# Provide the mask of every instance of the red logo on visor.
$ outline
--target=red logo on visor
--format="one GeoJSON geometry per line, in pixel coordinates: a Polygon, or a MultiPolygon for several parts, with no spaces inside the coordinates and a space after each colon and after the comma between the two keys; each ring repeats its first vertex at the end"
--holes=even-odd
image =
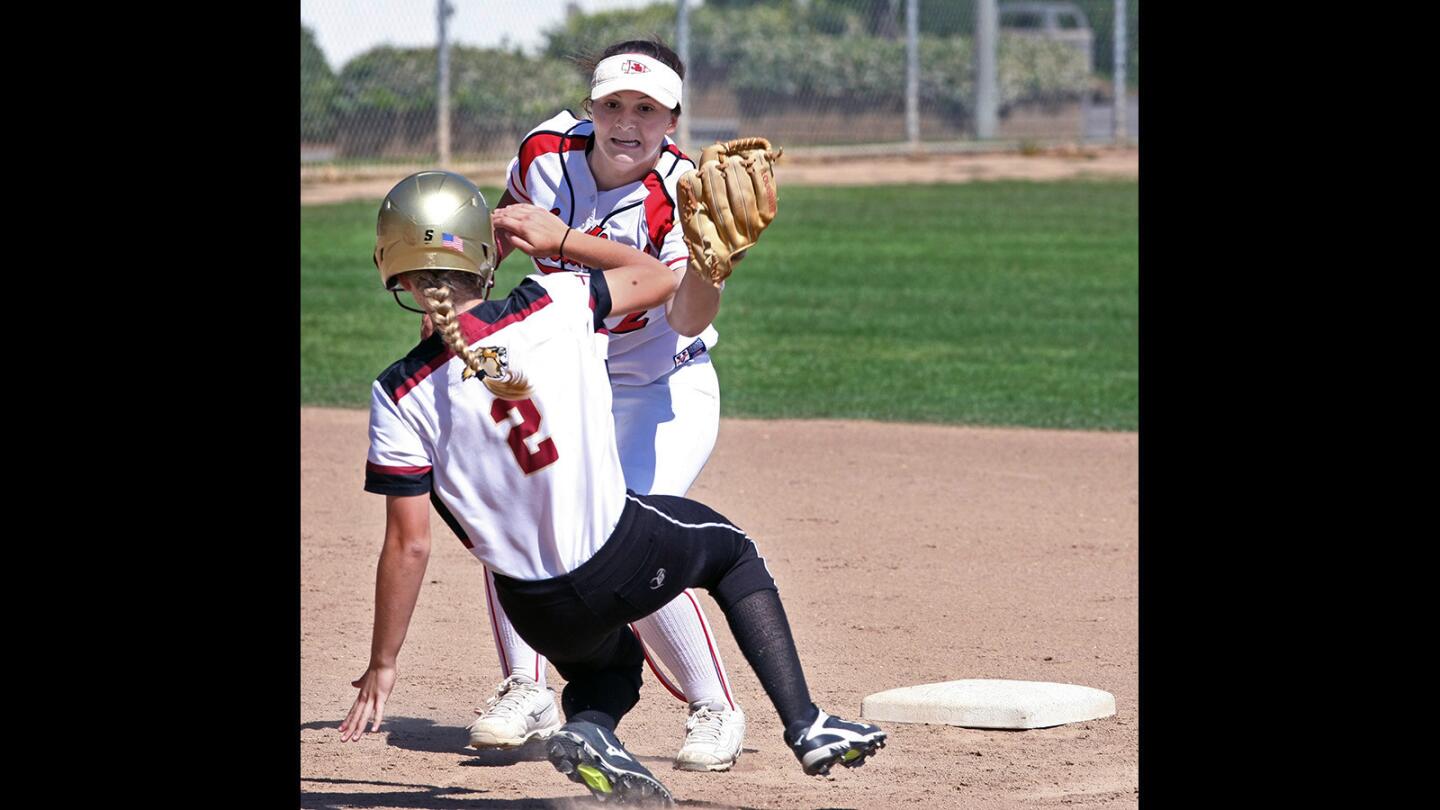
{"type": "Polygon", "coordinates": [[[628,60],[622,63],[621,70],[625,73],[642,73],[649,72],[649,68],[643,64],[632,60],[628,60]]]}

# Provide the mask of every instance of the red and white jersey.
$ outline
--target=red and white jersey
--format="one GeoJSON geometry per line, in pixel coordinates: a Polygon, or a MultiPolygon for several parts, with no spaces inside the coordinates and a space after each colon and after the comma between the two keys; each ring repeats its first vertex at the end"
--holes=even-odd
{"type": "MultiPolygon", "coordinates": [[[[566,110],[528,133],[509,167],[507,186],[514,199],[548,209],[573,228],[645,251],[673,269],[685,267],[689,253],[675,218],[678,177],[696,166],[667,136],[656,167],[640,181],[606,191],[598,190],[585,155],[593,140],[593,121],[578,119],[566,110]]],[[[609,319],[605,322],[610,335],[610,374],[613,384],[644,385],[714,347],[719,335],[710,325],[698,336],[686,337],[677,334],[667,322],[664,303],[647,311],[609,319]]],[[[592,269],[558,256],[534,258],[540,273],[592,269]]]]}
{"type": "Polygon", "coordinates": [[[470,347],[505,347],[511,368],[524,373],[534,390],[531,398],[519,401],[497,399],[478,378],[461,381],[464,364],[435,333],[383,372],[373,384],[365,490],[388,495],[428,494],[440,515],[477,558],[497,572],[516,579],[535,580],[564,575],[592,557],[613,532],[625,503],[625,484],[616,446],[602,320],[610,311],[610,295],[602,274],[560,273],[552,276],[528,275],[505,300],[482,303],[460,316],[460,326],[470,347]]]}

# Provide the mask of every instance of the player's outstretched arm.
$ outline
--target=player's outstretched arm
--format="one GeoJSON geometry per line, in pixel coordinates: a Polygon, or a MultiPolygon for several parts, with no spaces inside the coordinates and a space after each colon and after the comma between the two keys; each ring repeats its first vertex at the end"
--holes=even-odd
{"type": "Polygon", "coordinates": [[[387,526],[376,578],[376,608],[370,660],[366,673],[351,683],[360,690],[340,729],[342,741],[358,740],[366,732],[366,724],[370,723],[369,731],[377,731],[384,715],[384,707],[397,678],[396,660],[405,637],[427,566],[430,547],[428,495],[387,496],[387,526]]]}
{"type": "Polygon", "coordinates": [[[650,309],[663,303],[674,294],[675,276],[657,260],[647,263],[628,264],[606,269],[604,275],[609,290],[611,301],[610,315],[622,315],[650,309]]]}
{"type": "MultiPolygon", "coordinates": [[[[669,275],[669,269],[657,259],[640,250],[613,240],[596,237],[571,228],[549,211],[530,204],[517,204],[497,209],[491,216],[498,237],[503,230],[514,246],[531,256],[562,254],[569,261],[606,270],[626,265],[649,264],[669,275]]],[[[670,291],[674,292],[674,278],[670,291]]]]}
{"type": "Polygon", "coordinates": [[[528,204],[516,204],[495,211],[491,218],[498,235],[502,229],[509,232],[511,241],[517,248],[530,255],[552,255],[563,252],[565,258],[604,270],[611,297],[611,315],[622,315],[655,307],[669,299],[675,292],[677,277],[659,260],[635,248],[607,239],[598,238],[570,228],[547,210],[528,204]]]}
{"type": "Polygon", "coordinates": [[[720,305],[721,289],[704,278],[688,263],[674,272],[679,280],[678,287],[667,308],[667,320],[676,332],[687,337],[696,337],[715,320],[720,305]]]}

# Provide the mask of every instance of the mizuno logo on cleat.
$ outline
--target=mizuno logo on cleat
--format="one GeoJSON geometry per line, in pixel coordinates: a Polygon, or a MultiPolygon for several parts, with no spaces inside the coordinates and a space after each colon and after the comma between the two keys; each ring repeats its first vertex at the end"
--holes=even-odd
{"type": "Polygon", "coordinates": [[[607,743],[606,752],[608,755],[621,757],[625,759],[633,761],[633,760],[626,752],[607,743]]]}

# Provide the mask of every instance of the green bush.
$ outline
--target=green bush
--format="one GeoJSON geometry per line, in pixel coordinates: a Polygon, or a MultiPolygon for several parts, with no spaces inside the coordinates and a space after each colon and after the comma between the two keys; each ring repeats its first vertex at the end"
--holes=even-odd
{"type": "MultiPolygon", "coordinates": [[[[575,108],[585,95],[585,82],[560,63],[545,57],[531,58],[517,52],[456,46],[450,49],[452,149],[455,153],[488,151],[499,141],[506,148],[525,131],[564,108],[575,108]]],[[[433,48],[397,48],[385,46],[373,49],[350,60],[340,72],[338,96],[333,106],[342,124],[341,155],[383,155],[433,150],[436,109],[437,54],[433,48]]]]}
{"type": "Polygon", "coordinates": [[[949,115],[960,117],[969,109],[969,101],[973,95],[973,57],[970,40],[956,37],[942,38],[921,36],[919,44],[919,92],[921,105],[932,106],[949,115]]]}
{"type": "MultiPolygon", "coordinates": [[[[816,34],[799,34],[768,41],[745,40],[727,78],[744,104],[795,105],[827,105],[857,103],[902,109],[906,66],[905,42],[869,37],[839,38],[816,34]]],[[[1078,99],[1088,87],[1089,77],[1082,54],[1064,43],[1002,35],[997,45],[998,106],[1003,110],[1025,101],[1055,102],[1078,99]]],[[[922,36],[919,45],[919,102],[958,117],[970,108],[974,92],[973,48],[968,38],[922,36]]]]}
{"type": "Polygon", "coordinates": [[[1067,43],[1022,36],[1002,35],[998,39],[996,56],[999,105],[1002,110],[1021,102],[1053,103],[1079,99],[1089,87],[1090,72],[1083,52],[1067,43]]]}
{"type": "MultiPolygon", "coordinates": [[[[545,43],[542,53],[547,58],[568,61],[572,68],[588,81],[590,75],[577,65],[578,60],[595,57],[605,48],[616,43],[634,39],[649,39],[657,36],[672,48],[676,46],[675,39],[676,10],[673,2],[665,3],[661,2],[643,8],[570,15],[560,24],[543,32],[545,43]]],[[[693,21],[696,15],[692,14],[692,43],[694,38],[693,21]]]]}
{"type": "Polygon", "coordinates": [[[474,126],[498,130],[527,130],[563,109],[576,109],[587,95],[588,83],[565,68],[558,60],[542,57],[533,59],[505,51],[459,48],[451,51],[452,113],[469,121],[474,126]]]}
{"type": "Polygon", "coordinates": [[[803,29],[792,7],[759,7],[747,10],[732,10],[712,7],[708,4],[697,9],[690,17],[691,24],[689,73],[704,84],[723,80],[732,66],[755,53],[782,47],[803,29]]]}
{"type": "MultiPolygon", "coordinates": [[[[904,98],[906,55],[903,37],[893,36],[893,20],[854,0],[817,0],[804,6],[793,3],[707,3],[691,13],[691,51],[686,80],[694,87],[730,86],[750,115],[768,109],[856,106],[900,111],[904,98]]],[[[580,110],[589,77],[576,58],[593,57],[613,42],[656,36],[674,46],[675,6],[667,1],[641,8],[571,16],[545,32],[544,53],[533,58],[516,51],[458,46],[451,48],[452,149],[455,154],[505,152],[522,133],[562,109],[580,110]]],[[[301,26],[302,140],[336,139],[341,156],[407,156],[435,150],[436,54],[433,48],[377,47],[352,59],[335,76],[308,30],[301,26]]],[[[1029,100],[1049,103],[1080,98],[1092,78],[1078,51],[1063,43],[1001,34],[997,58],[1000,111],[1029,100]]],[[[922,25],[919,59],[921,104],[958,119],[969,113],[975,89],[971,38],[922,25]]]]}
{"type": "Polygon", "coordinates": [[[332,108],[338,89],[337,80],[322,52],[315,41],[314,33],[302,24],[300,34],[301,124],[301,141],[323,141],[333,137],[335,132],[335,114],[332,108]]]}
{"type": "MultiPolygon", "coordinates": [[[[872,12],[876,7],[843,0],[816,1],[804,8],[792,3],[707,3],[691,13],[691,50],[686,79],[698,85],[729,84],[751,112],[767,106],[803,106],[851,103],[880,104],[898,109],[903,103],[906,57],[904,39],[872,35],[885,27],[872,12]]],[[[1080,54],[1063,43],[1002,35],[996,49],[1000,108],[1031,100],[1049,102],[1078,98],[1088,87],[1089,71],[1080,54]]],[[[575,43],[594,43],[597,50],[615,42],[657,34],[673,47],[675,12],[672,4],[659,3],[640,9],[573,15],[546,33],[546,54],[554,58],[576,53],[575,43]]],[[[922,33],[920,41],[920,102],[958,116],[966,111],[974,92],[971,38],[954,35],[954,24],[942,36],[922,33]]],[[[952,21],[963,18],[932,13],[931,18],[952,21]]]]}

